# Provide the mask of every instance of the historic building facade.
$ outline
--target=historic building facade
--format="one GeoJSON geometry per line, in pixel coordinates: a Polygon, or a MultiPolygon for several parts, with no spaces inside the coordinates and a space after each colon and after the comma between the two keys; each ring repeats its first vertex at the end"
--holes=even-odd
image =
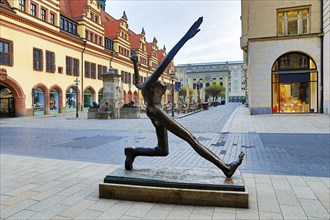
{"type": "Polygon", "coordinates": [[[248,102],[251,114],[284,113],[320,113],[324,112],[329,113],[329,37],[329,1],[314,1],[310,0],[302,1],[263,1],[241,0],[241,7],[242,32],[241,41],[241,47],[243,51],[245,64],[244,68],[247,79],[248,102]]]}
{"type": "Polygon", "coordinates": [[[242,102],[245,98],[245,78],[243,68],[243,61],[230,61],[228,62],[201,63],[187,64],[180,64],[175,66],[176,75],[182,87],[190,88],[196,91],[193,95],[193,100],[197,102],[198,93],[202,102],[207,101],[207,97],[205,92],[205,88],[213,84],[221,85],[221,86],[225,87],[225,102],[242,102]]]}
{"type": "MultiPolygon", "coordinates": [[[[151,74],[166,54],[166,48],[158,49],[156,37],[152,42],[146,42],[144,29],[138,34],[128,28],[128,18],[124,11],[121,18],[117,19],[105,12],[105,0],[0,0],[0,116],[26,116],[50,114],[57,114],[76,110],[77,105],[80,111],[87,108],[95,102],[100,102],[103,95],[103,89],[102,74],[112,67],[121,77],[119,90],[122,104],[133,101],[137,104],[143,104],[142,97],[133,84],[133,67],[130,57],[132,53],[137,53],[140,63],[140,74],[142,82],[151,74]]],[[[168,73],[175,68],[172,62],[162,76],[163,84],[171,84],[171,79],[168,73]]],[[[170,91],[166,92],[165,96],[170,96],[170,91]]]]}

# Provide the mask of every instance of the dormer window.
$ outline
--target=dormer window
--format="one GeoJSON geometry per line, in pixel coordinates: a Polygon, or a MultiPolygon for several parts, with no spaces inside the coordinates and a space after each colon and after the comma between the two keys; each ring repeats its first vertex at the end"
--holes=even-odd
{"type": "Polygon", "coordinates": [[[74,35],[77,35],[77,24],[74,22],[62,16],[61,17],[60,22],[60,26],[61,30],[63,30],[74,35]]]}
{"type": "Polygon", "coordinates": [[[91,11],[90,16],[91,16],[91,20],[95,21],[94,20],[94,15],[91,11]]]}
{"type": "Polygon", "coordinates": [[[99,18],[96,14],[95,16],[95,22],[98,23],[99,19],[99,18]]]}

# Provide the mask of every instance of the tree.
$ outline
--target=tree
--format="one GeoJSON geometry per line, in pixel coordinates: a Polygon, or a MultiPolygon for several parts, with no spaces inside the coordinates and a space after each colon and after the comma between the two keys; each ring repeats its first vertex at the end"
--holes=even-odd
{"type": "Polygon", "coordinates": [[[219,97],[225,97],[225,87],[222,86],[217,84],[214,84],[205,88],[206,95],[211,96],[213,97],[213,101],[214,101],[219,97]]]}
{"type": "Polygon", "coordinates": [[[179,93],[179,97],[183,97],[183,102],[185,102],[185,99],[187,95],[187,89],[188,88],[184,87],[180,89],[179,93]]]}

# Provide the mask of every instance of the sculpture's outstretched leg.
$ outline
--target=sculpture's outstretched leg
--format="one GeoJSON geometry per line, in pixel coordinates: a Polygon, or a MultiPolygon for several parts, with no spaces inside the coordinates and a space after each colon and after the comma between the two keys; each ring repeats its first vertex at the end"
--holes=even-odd
{"type": "Polygon", "coordinates": [[[245,153],[241,152],[237,160],[231,163],[227,164],[211,151],[200,143],[188,130],[169,116],[159,107],[155,107],[153,113],[157,116],[157,120],[166,127],[169,131],[188,142],[199,155],[206,159],[214,164],[223,171],[223,172],[228,178],[232,176],[240,164],[241,164],[245,153]]]}
{"type": "Polygon", "coordinates": [[[132,170],[133,168],[133,164],[135,157],[140,156],[167,156],[169,152],[168,147],[168,142],[167,129],[162,125],[152,120],[153,123],[156,129],[156,132],[158,141],[158,145],[154,148],[125,148],[125,153],[126,157],[125,164],[125,169],[128,170],[132,170]]]}

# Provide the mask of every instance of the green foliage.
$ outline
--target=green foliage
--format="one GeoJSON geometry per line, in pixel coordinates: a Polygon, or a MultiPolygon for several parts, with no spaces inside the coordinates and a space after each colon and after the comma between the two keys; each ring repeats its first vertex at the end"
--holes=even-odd
{"type": "Polygon", "coordinates": [[[207,96],[211,96],[213,97],[213,101],[219,97],[225,97],[225,87],[222,86],[217,84],[213,84],[213,85],[206,87],[205,90],[207,96]]]}

